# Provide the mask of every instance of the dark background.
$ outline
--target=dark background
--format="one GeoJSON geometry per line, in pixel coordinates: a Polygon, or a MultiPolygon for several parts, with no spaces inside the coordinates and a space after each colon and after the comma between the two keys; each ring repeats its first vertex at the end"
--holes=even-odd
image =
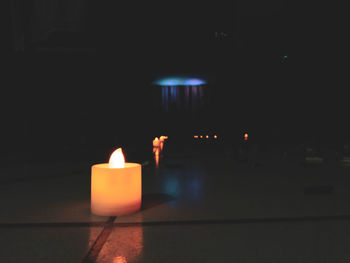
{"type": "Polygon", "coordinates": [[[191,74],[205,76],[209,81],[212,102],[208,111],[206,126],[197,128],[229,135],[249,131],[251,137],[264,142],[316,143],[339,144],[347,142],[349,138],[348,114],[347,43],[347,23],[341,7],[294,5],[286,1],[268,1],[263,3],[254,0],[242,2],[229,1],[218,1],[208,4],[203,2],[119,3],[99,3],[89,0],[52,2],[30,1],[5,1],[3,40],[1,46],[4,69],[2,73],[2,161],[7,162],[19,160],[35,161],[48,160],[106,160],[105,156],[115,147],[124,146],[131,159],[136,157],[137,148],[147,151],[153,138],[164,133],[176,134],[176,129],[183,130],[185,126],[177,119],[178,125],[171,125],[171,129],[160,120],[154,106],[152,81],[159,76],[173,74],[191,74]],[[228,36],[215,38],[216,32],[224,32],[228,36]]]}

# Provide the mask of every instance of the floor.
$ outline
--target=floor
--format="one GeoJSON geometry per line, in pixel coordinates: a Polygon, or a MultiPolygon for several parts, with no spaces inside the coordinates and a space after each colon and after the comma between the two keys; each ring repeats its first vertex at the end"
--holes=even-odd
{"type": "Polygon", "coordinates": [[[112,263],[153,262],[315,262],[350,262],[350,214],[349,167],[337,164],[313,163],[302,165],[284,156],[273,158],[261,158],[261,165],[253,166],[243,161],[236,162],[231,154],[218,151],[204,152],[173,153],[165,151],[156,165],[153,159],[143,165],[143,203],[141,211],[128,216],[118,217],[103,217],[92,215],[90,211],[90,164],[38,164],[30,166],[15,165],[4,168],[1,174],[8,174],[14,180],[3,180],[0,186],[0,254],[2,262],[108,262],[112,263]]]}

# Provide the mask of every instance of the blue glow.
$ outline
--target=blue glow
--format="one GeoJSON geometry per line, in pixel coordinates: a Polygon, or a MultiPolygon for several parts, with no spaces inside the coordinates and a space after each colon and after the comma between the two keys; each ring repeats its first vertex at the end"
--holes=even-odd
{"type": "Polygon", "coordinates": [[[175,177],[169,177],[171,178],[167,178],[164,183],[164,189],[165,193],[173,196],[176,197],[180,194],[180,185],[178,179],[175,177]]]}
{"type": "Polygon", "coordinates": [[[186,80],[184,85],[189,86],[194,86],[206,84],[204,83],[206,82],[200,79],[194,78],[190,78],[192,79],[188,79],[186,80]]]}
{"type": "Polygon", "coordinates": [[[168,78],[163,78],[159,79],[154,82],[155,85],[164,86],[196,86],[206,84],[206,81],[202,79],[198,78],[194,78],[178,77],[166,77],[168,78]]]}

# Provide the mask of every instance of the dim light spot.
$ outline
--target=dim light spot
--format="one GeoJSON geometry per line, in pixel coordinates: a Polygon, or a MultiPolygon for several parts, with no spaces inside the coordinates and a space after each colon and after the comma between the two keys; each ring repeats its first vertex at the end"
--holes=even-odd
{"type": "Polygon", "coordinates": [[[209,137],[209,135],[206,135],[207,140],[209,137]]]}
{"type": "Polygon", "coordinates": [[[214,135],[214,139],[217,139],[217,135],[214,135]]]}
{"type": "Polygon", "coordinates": [[[198,135],[194,135],[194,138],[197,139],[198,139],[198,135]]]}
{"type": "Polygon", "coordinates": [[[200,138],[203,138],[203,135],[201,135],[200,138]]]}

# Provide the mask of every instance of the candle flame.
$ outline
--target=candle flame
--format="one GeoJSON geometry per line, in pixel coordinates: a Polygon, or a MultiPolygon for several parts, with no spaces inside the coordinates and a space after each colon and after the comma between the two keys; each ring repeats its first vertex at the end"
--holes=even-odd
{"type": "Polygon", "coordinates": [[[157,136],[153,141],[153,147],[159,147],[160,142],[157,136]]]}
{"type": "Polygon", "coordinates": [[[122,148],[119,148],[113,152],[109,160],[109,167],[112,168],[124,168],[125,164],[125,159],[122,150],[122,148]]]}
{"type": "Polygon", "coordinates": [[[244,140],[248,140],[248,133],[245,133],[244,136],[244,140]]]}

